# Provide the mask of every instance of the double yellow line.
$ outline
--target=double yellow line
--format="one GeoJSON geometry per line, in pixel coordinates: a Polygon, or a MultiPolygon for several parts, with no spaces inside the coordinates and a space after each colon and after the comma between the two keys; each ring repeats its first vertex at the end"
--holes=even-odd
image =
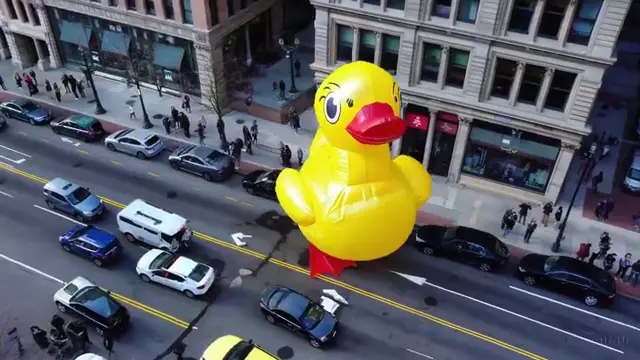
{"type": "MultiPolygon", "coordinates": [[[[385,304],[397,309],[419,317],[456,331],[490,343],[533,360],[548,360],[544,357],[489,336],[461,326],[427,313],[392,300],[356,287],[342,281],[322,275],[319,275],[317,279],[368,298],[385,304]]],[[[111,293],[113,296],[125,303],[183,328],[187,327],[188,323],[178,319],[172,316],[120,295],[111,293]]],[[[261,253],[245,248],[236,246],[228,242],[218,239],[194,230],[194,235],[203,240],[231,250],[236,251],[263,261],[267,256],[261,253]]],[[[273,264],[296,272],[306,276],[310,275],[308,270],[298,266],[273,258],[269,258],[269,262],[273,264]]],[[[41,183],[47,183],[48,180],[15,168],[6,166],[0,163],[0,168],[12,173],[16,174],[41,183]]],[[[127,205],[103,197],[99,197],[106,203],[114,207],[122,209],[127,205]]]]}

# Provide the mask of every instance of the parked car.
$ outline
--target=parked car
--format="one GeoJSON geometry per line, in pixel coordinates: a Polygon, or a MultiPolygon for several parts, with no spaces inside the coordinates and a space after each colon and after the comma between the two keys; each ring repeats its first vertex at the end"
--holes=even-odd
{"type": "Polygon", "coordinates": [[[311,300],[304,295],[284,286],[276,286],[263,290],[260,302],[261,311],[269,323],[282,326],[294,332],[307,338],[310,344],[315,348],[319,348],[329,343],[335,339],[337,333],[338,321],[334,315],[326,310],[319,304],[311,300]]]}
{"type": "Polygon", "coordinates": [[[245,176],[242,182],[242,185],[247,192],[251,194],[267,198],[273,200],[277,200],[275,189],[275,184],[281,170],[274,170],[268,171],[260,170],[256,170],[245,176]]]}
{"type": "Polygon", "coordinates": [[[30,123],[32,125],[39,125],[47,123],[51,121],[53,117],[50,111],[41,107],[32,101],[24,99],[18,99],[13,101],[5,102],[0,104],[0,111],[9,118],[14,118],[18,120],[30,123]]]}
{"type": "Polygon", "coordinates": [[[90,225],[76,225],[59,238],[59,242],[64,250],[91,260],[99,267],[110,264],[117,260],[122,255],[122,248],[116,236],[106,231],[90,225]]]}
{"type": "Polygon", "coordinates": [[[54,178],[45,185],[43,191],[47,206],[51,209],[61,211],[73,216],[81,222],[93,220],[103,214],[105,210],[104,204],[100,198],[90,192],[88,188],[85,188],[60,178],[54,178]]]}
{"type": "Polygon", "coordinates": [[[419,250],[428,255],[439,255],[450,258],[454,260],[478,266],[481,270],[486,272],[495,270],[501,267],[507,262],[509,255],[509,250],[507,246],[495,236],[484,231],[462,226],[449,226],[425,225],[418,229],[415,241],[415,245],[419,250]]]}
{"type": "Polygon", "coordinates": [[[215,279],[215,273],[214,269],[207,265],[196,262],[183,256],[178,256],[162,250],[156,249],[152,249],[140,258],[136,266],[136,270],[141,279],[145,282],[155,282],[181,292],[190,298],[203,295],[207,293],[211,287],[215,279]]]}
{"type": "Polygon", "coordinates": [[[7,123],[7,117],[4,113],[0,112],[0,130],[6,128],[8,124],[7,123]]]}
{"type": "Polygon", "coordinates": [[[528,254],[520,260],[516,276],[529,286],[540,285],[569,296],[579,298],[588,306],[611,306],[616,296],[616,285],[613,276],[608,272],[591,264],[567,256],[549,256],[538,254],[528,254]]]}
{"type": "Polygon", "coordinates": [[[147,130],[133,129],[124,129],[111,134],[105,140],[105,144],[110,151],[118,151],[132,155],[142,160],[154,157],[160,153],[164,148],[163,141],[155,134],[147,130]]]}
{"type": "Polygon", "coordinates": [[[280,359],[268,353],[250,340],[248,341],[233,335],[226,335],[217,339],[209,345],[200,358],[204,360],[277,360],[280,359]]]}
{"type": "Polygon", "coordinates": [[[633,154],[631,164],[626,172],[625,177],[623,183],[623,189],[628,193],[636,195],[640,194],[640,150],[636,150],[633,154]]]}
{"type": "Polygon", "coordinates": [[[235,165],[232,157],[217,150],[204,146],[198,146],[190,145],[176,149],[169,157],[169,162],[172,168],[176,170],[180,170],[201,176],[207,181],[223,181],[230,178],[233,174],[235,170],[235,165]]]}
{"type": "Polygon", "coordinates": [[[53,299],[55,304],[59,311],[77,316],[95,326],[97,333],[101,335],[106,331],[112,334],[119,334],[123,332],[128,328],[130,320],[130,315],[127,309],[113,298],[108,291],[103,290],[85,278],[79,276],[67,283],[59,290],[54,295],[53,299]]]}
{"type": "Polygon", "coordinates": [[[52,121],[50,124],[54,133],[79,139],[87,142],[99,139],[105,134],[105,132],[100,121],[90,116],[82,115],[73,115],[59,121],[52,121]]]}

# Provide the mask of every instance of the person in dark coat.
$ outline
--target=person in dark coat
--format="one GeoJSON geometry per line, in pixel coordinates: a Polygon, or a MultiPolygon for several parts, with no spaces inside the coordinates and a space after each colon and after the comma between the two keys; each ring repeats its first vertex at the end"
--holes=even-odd
{"type": "Polygon", "coordinates": [[[51,320],[50,325],[60,333],[63,334],[65,333],[65,322],[63,318],[56,314],[55,316],[54,314],[51,320]]]}
{"type": "Polygon", "coordinates": [[[204,141],[205,137],[205,129],[204,125],[200,122],[198,122],[196,132],[198,136],[200,145],[205,145],[204,141]]]}
{"type": "Polygon", "coordinates": [[[524,236],[524,241],[525,243],[529,243],[532,235],[536,229],[537,227],[537,222],[535,218],[533,219],[531,219],[531,220],[527,226],[524,236]]]}
{"type": "Polygon", "coordinates": [[[53,86],[54,93],[55,97],[59,104],[61,101],[61,91],[57,83],[54,83],[53,86]]]}
{"type": "Polygon", "coordinates": [[[511,209],[507,209],[503,215],[501,223],[501,229],[504,230],[507,219],[508,219],[512,216],[513,210],[511,209]]]}
{"type": "Polygon", "coordinates": [[[253,142],[257,145],[258,131],[258,127],[257,120],[254,120],[250,129],[250,130],[252,137],[253,142]]]}
{"type": "Polygon", "coordinates": [[[603,216],[604,221],[608,221],[609,219],[609,217],[615,206],[614,200],[613,199],[609,199],[605,201],[603,216]]]}
{"type": "Polygon", "coordinates": [[[549,202],[543,206],[542,213],[543,211],[542,219],[541,221],[544,226],[545,227],[549,226],[548,225],[550,215],[553,213],[553,203],[549,202]]]}
{"type": "Polygon", "coordinates": [[[83,80],[82,80],[78,82],[77,89],[79,94],[81,98],[86,98],[84,82],[83,80]]]}
{"type": "Polygon", "coordinates": [[[190,123],[188,117],[182,112],[180,112],[179,116],[180,122],[179,120],[180,125],[184,132],[184,135],[188,138],[190,138],[190,123]]]}
{"type": "Polygon", "coordinates": [[[14,79],[16,84],[18,88],[22,88],[22,84],[23,80],[19,73],[17,72],[15,72],[14,75],[14,79]]]}
{"type": "Polygon", "coordinates": [[[216,123],[216,126],[221,142],[224,138],[226,142],[225,125],[225,124],[221,117],[219,117],[216,123]]]}
{"type": "Polygon", "coordinates": [[[592,178],[592,190],[594,193],[598,193],[598,187],[603,181],[603,171],[600,171],[597,175],[592,178]]]}
{"type": "Polygon", "coordinates": [[[178,129],[180,124],[179,111],[173,106],[172,106],[170,111],[171,119],[171,128],[174,130],[178,129]]]}
{"type": "Polygon", "coordinates": [[[51,84],[48,79],[45,79],[45,84],[44,82],[45,87],[45,91],[48,93],[50,98],[54,98],[51,95],[53,89],[51,84]]]}
{"type": "Polygon", "coordinates": [[[74,75],[69,75],[68,78],[69,85],[74,96],[77,101],[78,97],[79,99],[77,89],[78,84],[77,80],[72,76],[74,75]]]}
{"type": "Polygon", "coordinates": [[[238,138],[233,142],[231,154],[234,159],[236,163],[236,168],[239,168],[240,166],[241,157],[242,151],[244,145],[242,139],[238,138]]]}
{"type": "Polygon", "coordinates": [[[69,76],[65,73],[64,72],[61,78],[61,82],[65,90],[65,93],[70,93],[69,82],[69,76]]]}
{"type": "Polygon", "coordinates": [[[563,211],[563,207],[561,206],[559,206],[554,215],[555,224],[556,226],[560,226],[560,223],[562,219],[563,211]]]}
{"type": "Polygon", "coordinates": [[[158,75],[157,74],[155,83],[156,87],[159,97],[163,97],[162,88],[163,90],[163,79],[161,75],[158,75]]]}
{"type": "Polygon", "coordinates": [[[244,143],[246,147],[246,150],[249,155],[253,155],[252,150],[252,138],[251,133],[248,127],[245,124],[242,129],[243,133],[244,143]]]}
{"type": "Polygon", "coordinates": [[[294,130],[294,131],[297,135],[299,133],[300,125],[300,118],[296,110],[294,109],[292,113],[291,120],[291,125],[294,130]]]}
{"type": "Polygon", "coordinates": [[[231,155],[231,146],[228,142],[226,138],[222,138],[221,140],[220,149],[226,153],[227,155],[231,155]]]}
{"type": "Polygon", "coordinates": [[[34,325],[30,327],[32,337],[34,341],[39,348],[44,350],[48,349],[50,344],[47,336],[47,332],[39,327],[34,325]]]}
{"type": "Polygon", "coordinates": [[[291,163],[292,156],[292,152],[288,145],[285,145],[284,148],[284,166],[287,167],[292,167],[292,161],[291,163]]]}
{"type": "Polygon", "coordinates": [[[604,211],[605,211],[605,205],[606,205],[605,201],[600,201],[596,206],[594,209],[594,216],[595,216],[597,220],[602,220],[604,211]]]}
{"type": "Polygon", "coordinates": [[[37,78],[36,74],[37,75],[33,69],[30,69],[29,74],[30,76],[33,80],[35,85],[37,86],[38,84],[37,78]]]}
{"type": "Polygon", "coordinates": [[[0,74],[0,86],[3,90],[7,90],[6,86],[5,85],[3,77],[0,74]]]}
{"type": "Polygon", "coordinates": [[[286,85],[283,79],[279,81],[279,86],[280,100],[284,100],[285,99],[285,95],[286,85]]]}
{"type": "Polygon", "coordinates": [[[531,205],[528,204],[523,202],[519,206],[520,210],[519,211],[519,217],[518,222],[522,224],[522,225],[526,225],[527,215],[528,217],[528,212],[532,209],[531,205]]]}
{"type": "Polygon", "coordinates": [[[165,116],[163,116],[162,121],[163,126],[167,135],[169,135],[171,132],[171,121],[169,117],[165,116]]]}
{"type": "Polygon", "coordinates": [[[503,237],[506,237],[513,229],[516,223],[517,219],[517,214],[512,210],[511,214],[505,220],[505,225],[503,231],[503,237]]]}

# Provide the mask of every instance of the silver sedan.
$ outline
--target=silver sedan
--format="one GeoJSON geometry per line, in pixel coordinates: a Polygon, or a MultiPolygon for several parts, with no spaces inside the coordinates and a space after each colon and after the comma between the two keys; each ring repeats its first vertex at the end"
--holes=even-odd
{"type": "Polygon", "coordinates": [[[201,176],[207,181],[223,181],[231,177],[235,170],[235,165],[232,157],[221,152],[205,146],[200,146],[190,145],[176,149],[169,157],[170,164],[173,169],[188,172],[201,176]]]}
{"type": "Polygon", "coordinates": [[[105,144],[110,151],[118,151],[132,155],[142,160],[154,157],[160,153],[164,148],[163,141],[155,134],[147,130],[133,129],[125,129],[116,132],[108,136],[105,140],[105,144]]]}

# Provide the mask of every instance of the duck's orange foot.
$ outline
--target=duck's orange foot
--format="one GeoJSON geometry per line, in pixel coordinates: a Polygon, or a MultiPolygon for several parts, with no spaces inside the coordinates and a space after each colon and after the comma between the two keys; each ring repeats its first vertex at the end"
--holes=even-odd
{"type": "Polygon", "coordinates": [[[352,260],[345,260],[336,258],[325,253],[320,250],[311,243],[309,245],[309,253],[310,275],[312,277],[323,274],[329,274],[338,277],[345,268],[352,267],[356,267],[356,262],[352,260]]]}

